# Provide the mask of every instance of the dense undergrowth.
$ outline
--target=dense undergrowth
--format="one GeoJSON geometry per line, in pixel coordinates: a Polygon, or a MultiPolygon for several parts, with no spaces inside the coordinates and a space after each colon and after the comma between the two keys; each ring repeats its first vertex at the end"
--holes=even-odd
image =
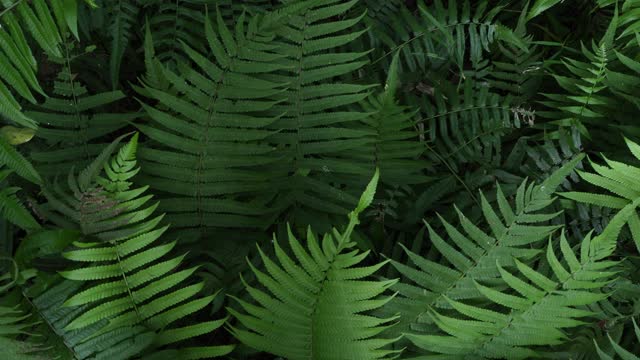
{"type": "Polygon", "coordinates": [[[367,359],[640,359],[640,135],[640,1],[636,0],[272,0],[0,0],[0,358],[5,359],[367,359]]]}

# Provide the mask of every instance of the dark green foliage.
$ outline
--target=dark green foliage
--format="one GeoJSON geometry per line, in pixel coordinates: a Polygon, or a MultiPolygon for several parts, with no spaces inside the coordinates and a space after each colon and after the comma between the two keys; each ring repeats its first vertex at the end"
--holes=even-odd
{"type": "Polygon", "coordinates": [[[71,49],[66,48],[64,57],[59,60],[62,68],[54,82],[52,97],[47,98],[44,103],[26,112],[26,115],[38,123],[39,128],[35,136],[44,140],[46,147],[33,151],[30,156],[43,176],[66,175],[59,170],[73,167],[80,169],[89,164],[102,150],[106,145],[103,139],[126,125],[138,116],[134,113],[124,113],[109,112],[109,108],[115,108],[117,101],[124,99],[126,95],[120,91],[111,91],[94,94],[90,94],[88,89],[77,80],[78,74],[73,72],[71,49]]]}
{"type": "Polygon", "coordinates": [[[307,360],[360,359],[637,359],[640,354],[640,126],[640,0],[244,0],[0,0],[0,346],[2,359],[303,359],[307,360]]]}
{"type": "Polygon", "coordinates": [[[158,145],[144,149],[141,153],[146,165],[143,181],[153,184],[153,188],[168,194],[163,203],[174,226],[199,228],[213,226],[254,227],[261,228],[267,226],[259,217],[269,214],[264,197],[259,195],[267,190],[271,175],[269,170],[259,171],[260,167],[275,162],[274,147],[267,144],[266,139],[274,133],[266,127],[277,120],[277,116],[271,116],[264,114],[278,102],[270,98],[283,91],[283,84],[258,78],[283,68],[277,61],[282,56],[274,52],[274,46],[267,43],[271,17],[258,16],[247,19],[243,13],[233,33],[225,23],[218,11],[214,20],[206,20],[204,28],[207,50],[202,54],[186,43],[182,43],[185,54],[196,65],[191,68],[182,63],[176,73],[166,68],[161,74],[171,86],[167,91],[146,86],[142,91],[158,102],[158,107],[142,104],[152,120],[151,126],[141,124],[137,126],[158,145]],[[243,201],[238,200],[248,195],[252,197],[243,201]],[[214,56],[215,62],[210,61],[210,56],[214,56]]]}

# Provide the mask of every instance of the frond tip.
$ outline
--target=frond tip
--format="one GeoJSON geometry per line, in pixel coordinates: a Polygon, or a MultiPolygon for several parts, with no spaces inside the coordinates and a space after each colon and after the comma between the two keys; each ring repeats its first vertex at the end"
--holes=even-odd
{"type": "Polygon", "coordinates": [[[242,313],[232,308],[228,309],[247,329],[232,327],[232,332],[239,340],[252,347],[291,359],[382,359],[392,357],[399,352],[385,348],[397,340],[377,337],[380,333],[392,326],[397,317],[380,318],[367,314],[372,310],[378,309],[385,305],[392,297],[382,295],[398,280],[375,281],[362,280],[377,272],[386,262],[370,266],[355,267],[367,258],[368,252],[361,253],[352,249],[355,245],[350,238],[359,213],[370,204],[378,178],[377,172],[363,195],[357,208],[350,216],[350,223],[343,233],[335,229],[319,242],[310,228],[307,233],[307,249],[303,247],[289,228],[288,233],[289,246],[295,257],[290,257],[274,238],[274,248],[277,262],[272,260],[260,250],[260,254],[266,269],[266,273],[252,266],[253,271],[265,290],[247,285],[247,291],[258,304],[252,304],[240,299],[236,299],[246,313],[242,313]]]}

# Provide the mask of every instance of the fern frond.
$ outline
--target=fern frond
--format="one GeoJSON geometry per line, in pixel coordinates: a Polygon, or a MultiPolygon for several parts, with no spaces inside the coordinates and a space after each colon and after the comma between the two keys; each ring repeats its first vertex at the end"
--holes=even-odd
{"type": "Polygon", "coordinates": [[[147,6],[152,4],[154,5],[148,16],[148,20],[150,31],[157,40],[154,43],[154,48],[158,58],[161,62],[175,64],[188,60],[188,56],[183,52],[183,47],[182,42],[188,44],[197,51],[202,52],[205,50],[204,46],[206,39],[202,29],[205,27],[206,11],[207,4],[210,8],[215,8],[216,1],[191,1],[184,1],[171,2],[161,1],[148,1],[147,6]]]}
{"type": "Polygon", "coordinates": [[[376,336],[390,326],[395,317],[380,319],[366,313],[379,308],[389,301],[390,297],[381,295],[397,281],[366,281],[362,280],[378,271],[385,263],[364,267],[354,267],[365,259],[369,252],[361,253],[352,249],[355,245],[350,236],[358,221],[358,215],[372,202],[379,175],[377,171],[357,206],[349,216],[350,221],[345,231],[341,232],[335,229],[324,236],[320,244],[310,228],[307,234],[308,247],[304,248],[289,229],[288,240],[296,259],[289,257],[274,238],[274,246],[277,262],[269,258],[260,250],[267,272],[251,267],[265,291],[247,284],[247,290],[257,302],[257,305],[237,299],[245,314],[231,308],[229,310],[247,329],[232,327],[233,334],[241,341],[254,348],[291,359],[379,359],[392,357],[398,353],[384,348],[396,340],[376,336]]]}
{"type": "Polygon", "coordinates": [[[29,161],[8,142],[4,136],[0,136],[0,219],[5,219],[20,228],[29,231],[39,229],[40,226],[23,204],[16,194],[21,188],[9,185],[6,178],[13,173],[27,180],[36,184],[40,184],[42,180],[40,176],[29,161]]]}
{"type": "Polygon", "coordinates": [[[35,360],[47,358],[55,358],[63,360],[71,360],[73,353],[44,321],[23,292],[21,288],[27,280],[36,274],[31,270],[19,270],[16,262],[11,261],[13,266],[9,271],[0,273],[0,345],[3,352],[3,357],[7,359],[16,359],[35,360]]]}
{"type": "MultiPolygon", "coordinates": [[[[521,173],[525,176],[536,181],[540,182],[583,151],[583,140],[579,133],[575,128],[570,131],[565,131],[561,130],[557,131],[557,138],[549,137],[539,141],[535,138],[522,137],[518,141],[507,158],[504,165],[515,173],[521,173]]],[[[572,190],[573,184],[579,182],[580,179],[577,172],[572,172],[565,182],[561,185],[560,190],[572,190]]],[[[583,170],[584,167],[582,161],[575,166],[576,170],[583,170]]]]}
{"type": "Polygon", "coordinates": [[[508,30],[498,37],[513,37],[514,42],[502,41],[497,42],[498,51],[494,51],[495,55],[491,62],[492,68],[488,76],[488,80],[491,87],[506,91],[514,97],[514,101],[519,107],[535,96],[541,82],[543,63],[541,59],[544,53],[541,47],[535,44],[531,35],[527,35],[526,26],[526,13],[522,12],[516,28],[512,31],[504,26],[498,26],[497,33],[501,33],[503,28],[508,30]]]}
{"type": "MultiPolygon", "coordinates": [[[[489,45],[495,41],[496,37],[497,24],[493,22],[496,8],[491,11],[487,9],[488,1],[472,2],[449,2],[445,5],[441,0],[434,1],[429,5],[423,0],[417,1],[418,11],[415,15],[404,5],[400,6],[398,11],[391,15],[386,24],[373,29],[372,35],[380,42],[376,47],[389,47],[392,51],[399,50],[401,58],[402,68],[404,72],[417,72],[445,70],[451,66],[455,67],[456,71],[463,73],[465,61],[470,60],[474,69],[478,69],[484,66],[485,61],[483,53],[490,50],[489,45]]],[[[391,53],[387,52],[376,56],[376,62],[382,61],[391,53]]]]}
{"type": "Polygon", "coordinates": [[[140,5],[138,0],[116,0],[105,2],[106,8],[108,14],[109,34],[111,37],[110,62],[110,69],[111,83],[114,90],[118,87],[119,83],[122,60],[128,47],[129,42],[135,30],[135,25],[137,21],[137,16],[140,9],[140,5]]]}
{"type": "MultiPolygon", "coordinates": [[[[592,205],[615,209],[621,209],[630,204],[634,203],[640,199],[640,168],[622,162],[611,160],[605,157],[606,165],[599,165],[593,162],[591,164],[596,173],[579,172],[580,177],[585,181],[599,188],[606,190],[608,194],[599,194],[574,191],[561,193],[562,196],[575,201],[592,205]]],[[[634,240],[638,249],[640,249],[640,217],[636,212],[629,219],[629,226],[634,240]]],[[[628,139],[625,139],[626,144],[630,151],[636,159],[640,160],[640,145],[628,139]]]]}
{"type": "Polygon", "coordinates": [[[518,260],[514,260],[519,275],[505,269],[500,261],[496,261],[496,267],[508,289],[496,289],[494,285],[474,281],[474,288],[491,302],[491,307],[480,307],[448,298],[445,299],[454,310],[455,315],[446,315],[436,310],[429,312],[434,323],[447,335],[406,335],[415,345],[425,350],[467,359],[480,359],[497,358],[524,359],[541,356],[542,346],[563,344],[569,340],[563,331],[584,324],[580,319],[591,316],[592,312],[583,308],[609,297],[603,291],[605,286],[611,282],[616,274],[617,261],[604,260],[614,252],[620,228],[626,219],[640,202],[636,202],[618,214],[603,234],[592,239],[590,234],[581,242],[579,258],[574,252],[563,233],[560,238],[560,247],[564,260],[558,258],[554,245],[551,240],[547,248],[546,259],[552,271],[552,278],[518,260]]]}
{"type": "MultiPolygon", "coordinates": [[[[0,190],[0,217],[5,219],[22,229],[29,230],[39,229],[41,227],[15,194],[21,189],[17,187],[5,187],[0,190]]],[[[7,171],[0,170],[0,183],[2,182],[4,175],[7,175],[7,171]]]]}
{"type": "Polygon", "coordinates": [[[446,264],[425,258],[403,247],[409,258],[415,266],[407,265],[395,260],[391,262],[398,272],[412,283],[402,283],[394,288],[401,294],[388,305],[384,312],[401,313],[400,324],[396,331],[405,332],[410,329],[418,333],[431,333],[434,320],[429,313],[431,309],[449,309],[451,305],[448,299],[459,301],[481,298],[482,294],[475,286],[474,282],[487,282],[499,287],[500,267],[511,267],[520,261],[527,261],[537,256],[541,252],[536,246],[551,235],[559,226],[548,225],[548,221],[557,217],[559,213],[544,212],[553,202],[551,195],[582,157],[578,156],[549,177],[546,181],[538,185],[523,182],[518,189],[516,195],[515,208],[509,204],[499,186],[496,195],[499,211],[493,208],[482,193],[480,199],[485,226],[489,228],[490,232],[483,231],[480,225],[474,224],[456,208],[462,230],[455,227],[440,216],[440,220],[450,240],[445,240],[427,223],[427,228],[433,245],[441,255],[446,264]]]}
{"type": "Polygon", "coordinates": [[[26,158],[4,139],[4,137],[0,136],[0,170],[4,165],[10,170],[15,172],[19,176],[35,184],[42,184],[42,178],[27,158],[26,158]]]}
{"type": "Polygon", "coordinates": [[[264,142],[273,132],[265,127],[275,121],[278,116],[265,116],[264,111],[272,108],[277,101],[272,100],[273,96],[282,92],[282,84],[260,78],[283,68],[275,61],[283,56],[273,52],[274,45],[267,43],[273,36],[268,34],[268,16],[251,17],[240,16],[233,32],[225,24],[219,12],[216,12],[215,21],[206,20],[205,33],[208,43],[207,53],[201,53],[183,43],[184,51],[195,65],[180,64],[176,72],[166,69],[162,72],[173,88],[167,90],[157,89],[147,86],[141,90],[160,103],[156,106],[142,104],[152,121],[149,125],[137,125],[154,142],[140,151],[145,164],[143,180],[157,190],[166,193],[162,209],[168,211],[171,222],[178,228],[190,227],[200,230],[206,227],[245,227],[260,228],[264,226],[264,219],[270,212],[261,198],[248,203],[238,202],[238,197],[266,191],[272,170],[256,171],[257,167],[274,162],[273,147],[264,142]]]}
{"type": "Polygon", "coordinates": [[[468,79],[464,84],[460,93],[456,88],[444,85],[434,92],[433,98],[424,97],[420,102],[425,130],[429,133],[427,139],[443,158],[434,161],[448,161],[455,170],[463,164],[473,162],[483,164],[500,164],[503,142],[502,137],[510,132],[513,128],[521,127],[526,120],[523,116],[518,116],[517,109],[511,108],[511,97],[503,97],[489,91],[487,87],[478,85],[475,81],[468,79]]]}
{"type": "MultiPolygon", "coordinates": [[[[611,338],[611,336],[607,335],[615,353],[623,360],[640,360],[640,358],[630,351],[622,347],[611,338]]],[[[634,318],[632,318],[632,321],[634,332],[635,339],[632,339],[631,343],[640,344],[640,328],[637,324],[634,318]]],[[[595,345],[599,356],[601,360],[614,360],[614,356],[611,356],[603,351],[594,339],[595,345]]]]}
{"type": "MultiPolygon", "coordinates": [[[[132,189],[132,178],[140,170],[136,167],[137,133],[109,162],[105,161],[117,142],[112,145],[77,177],[73,173],[67,182],[72,196],[45,191],[51,208],[73,219],[83,235],[83,240],[75,243],[76,248],[62,253],[65,258],[77,264],[77,268],[59,272],[65,279],[85,282],[85,288],[64,301],[64,305],[73,307],[89,305],[84,311],[73,316],[64,327],[65,331],[84,329],[99,324],[103,325],[87,339],[81,339],[90,342],[112,331],[124,331],[128,337],[126,341],[143,341],[145,352],[156,352],[164,354],[164,345],[209,333],[222,326],[225,320],[201,323],[194,327],[171,327],[175,322],[207,306],[215,296],[197,298],[204,283],[192,283],[188,280],[198,267],[176,271],[184,256],[167,257],[177,242],[155,244],[169,226],[157,227],[163,215],[152,217],[157,204],[147,205],[151,195],[142,196],[147,187],[132,189]],[[100,176],[99,167],[104,163],[104,176],[100,176]],[[132,332],[138,325],[144,332],[132,332]]],[[[215,357],[229,353],[234,347],[223,345],[193,349],[187,348],[178,351],[178,355],[187,358],[199,353],[201,357],[215,357]]]]}
{"type": "Polygon", "coordinates": [[[542,116],[552,120],[551,123],[561,127],[577,127],[585,137],[590,137],[589,128],[600,125],[606,113],[606,109],[615,106],[605,92],[608,86],[606,80],[607,70],[611,61],[612,43],[609,34],[614,34],[617,27],[617,12],[612,20],[608,31],[598,43],[593,42],[590,49],[581,43],[581,50],[584,60],[579,60],[568,58],[561,60],[564,67],[568,72],[569,76],[553,75],[559,86],[567,92],[563,94],[542,94],[548,99],[540,102],[550,110],[537,112],[542,116]]]}
{"type": "Polygon", "coordinates": [[[36,123],[21,112],[22,107],[12,93],[13,90],[22,98],[32,103],[36,103],[33,92],[45,95],[36,78],[37,63],[27,39],[27,32],[48,55],[55,56],[61,56],[60,44],[63,37],[62,33],[67,30],[67,22],[64,17],[62,0],[42,0],[30,1],[16,0],[14,1],[3,1],[0,5],[0,75],[0,115],[22,126],[36,129],[36,123]]]}
{"type": "Polygon", "coordinates": [[[607,8],[612,5],[615,5],[616,11],[620,11],[618,23],[619,34],[617,34],[617,42],[621,39],[628,41],[622,46],[632,48],[638,46],[636,34],[640,31],[640,21],[638,21],[637,14],[640,8],[640,2],[636,0],[630,0],[624,1],[619,7],[617,2],[612,0],[597,0],[599,8],[607,8]]]}
{"type": "Polygon", "coordinates": [[[77,330],[69,330],[65,328],[73,319],[91,308],[90,305],[72,306],[64,306],[65,300],[82,290],[82,283],[66,280],[36,294],[32,301],[33,306],[57,337],[61,338],[66,346],[73,355],[73,359],[81,360],[90,359],[102,359],[127,360],[141,353],[150,346],[154,336],[153,332],[140,326],[127,327],[114,330],[86,341],[86,339],[96,334],[105,325],[106,320],[94,324],[77,330]]]}
{"type": "Polygon", "coordinates": [[[374,141],[361,148],[355,149],[352,156],[370,165],[371,172],[376,168],[380,168],[381,183],[387,185],[395,187],[405,185],[424,183],[427,177],[422,173],[428,164],[420,158],[424,151],[424,147],[418,142],[419,135],[415,128],[415,115],[417,111],[411,111],[408,107],[400,106],[396,99],[397,88],[399,87],[398,70],[399,57],[396,53],[390,69],[384,91],[378,95],[367,98],[362,104],[364,110],[373,114],[362,121],[365,125],[364,130],[372,132],[374,141]]]}
{"type": "Polygon", "coordinates": [[[278,163],[279,177],[275,187],[278,197],[275,207],[283,210],[292,209],[292,217],[299,225],[322,223],[328,214],[345,215],[357,203],[357,192],[361,191],[363,184],[360,179],[371,171],[370,164],[363,164],[350,154],[374,142],[373,133],[359,128],[360,123],[370,115],[362,111],[348,110],[367,97],[371,86],[356,84],[344,79],[355,74],[368,61],[364,58],[368,52],[337,52],[338,47],[347,46],[363,34],[364,30],[356,31],[355,28],[365,13],[340,19],[335,17],[354,7],[357,1],[321,1],[311,0],[302,2],[287,1],[288,6],[306,6],[288,18],[286,25],[276,30],[280,40],[278,50],[285,58],[281,61],[288,67],[279,79],[289,84],[284,94],[285,100],[273,107],[272,114],[285,114],[269,127],[276,133],[268,139],[274,143],[279,151],[276,155],[283,159],[278,163]]]}
{"type": "Polygon", "coordinates": [[[126,97],[121,91],[113,91],[94,94],[90,94],[88,89],[77,80],[78,75],[72,71],[71,62],[72,57],[70,44],[65,43],[65,56],[59,59],[52,59],[63,66],[54,83],[53,93],[56,97],[50,97],[43,103],[24,113],[30,118],[37,122],[39,126],[35,137],[45,141],[47,148],[34,150],[30,155],[41,175],[48,177],[58,175],[61,170],[65,173],[71,168],[84,168],[95,158],[106,145],[101,139],[126,126],[128,122],[139,116],[135,113],[118,113],[114,111],[105,111],[105,109],[115,107],[118,101],[126,97]]]}

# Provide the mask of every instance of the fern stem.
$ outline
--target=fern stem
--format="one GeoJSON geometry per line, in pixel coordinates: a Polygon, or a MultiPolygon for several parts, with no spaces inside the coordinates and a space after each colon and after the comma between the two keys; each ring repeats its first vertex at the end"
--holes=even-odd
{"type": "Polygon", "coordinates": [[[88,148],[89,144],[88,135],[88,125],[87,120],[82,118],[80,110],[78,108],[78,98],[76,92],[75,84],[74,80],[72,76],[71,65],[71,58],[69,52],[69,47],[67,42],[65,40],[64,44],[65,56],[65,61],[68,73],[69,79],[69,84],[71,91],[73,102],[74,111],[74,115],[76,119],[76,129],[80,130],[80,134],[82,134],[83,140],[82,138],[83,147],[85,155],[84,160],[90,161],[92,157],[90,153],[88,148]]]}
{"type": "MultiPolygon", "coordinates": [[[[455,23],[453,24],[446,25],[439,27],[434,27],[421,32],[416,35],[412,38],[392,48],[384,54],[377,59],[370,63],[369,66],[373,66],[388,56],[393,54],[399,49],[401,49],[412,42],[426,35],[441,29],[444,28],[449,28],[457,26],[462,23],[455,23]]],[[[469,25],[471,24],[476,25],[487,25],[484,23],[471,21],[463,25],[469,25]]]]}
{"type": "MultiPolygon", "coordinates": [[[[171,50],[171,55],[173,55],[169,58],[175,58],[176,54],[177,54],[178,40],[178,26],[179,14],[180,0],[175,0],[175,5],[174,28],[174,29],[172,34],[173,38],[171,42],[172,43],[171,50]]],[[[206,9],[206,4],[205,7],[206,9]]]]}
{"type": "Polygon", "coordinates": [[[466,107],[461,109],[449,111],[439,114],[432,116],[421,118],[418,122],[435,119],[441,117],[462,112],[477,110],[484,109],[493,109],[510,110],[511,108],[512,107],[500,106],[476,106],[472,107],[466,107]]]}
{"type": "Polygon", "coordinates": [[[491,129],[484,132],[478,134],[461,145],[445,156],[444,159],[447,159],[451,157],[461,150],[465,148],[470,144],[476,140],[484,136],[492,133],[495,132],[506,129],[510,129],[507,127],[499,127],[497,128],[491,129]]]}
{"type": "Polygon", "coordinates": [[[437,150],[428,145],[427,141],[423,141],[424,144],[427,148],[430,151],[436,156],[441,163],[445,165],[458,182],[460,182],[465,189],[476,204],[477,206],[481,206],[481,204],[468,186],[460,176],[456,173],[452,167],[447,161],[447,160],[440,155],[437,150]]]}
{"type": "Polygon", "coordinates": [[[129,285],[125,270],[122,266],[122,263],[118,246],[117,242],[113,241],[113,245],[116,251],[115,252],[117,259],[118,265],[120,269],[120,273],[122,274],[123,281],[126,287],[128,295],[131,300],[134,310],[138,319],[138,322],[142,322],[142,318],[140,314],[134,297],[132,293],[131,288],[129,285]]]}
{"type": "Polygon", "coordinates": [[[11,11],[19,5],[19,4],[23,2],[23,0],[19,0],[14,3],[13,3],[8,7],[2,11],[0,13],[0,18],[11,11]]]}

